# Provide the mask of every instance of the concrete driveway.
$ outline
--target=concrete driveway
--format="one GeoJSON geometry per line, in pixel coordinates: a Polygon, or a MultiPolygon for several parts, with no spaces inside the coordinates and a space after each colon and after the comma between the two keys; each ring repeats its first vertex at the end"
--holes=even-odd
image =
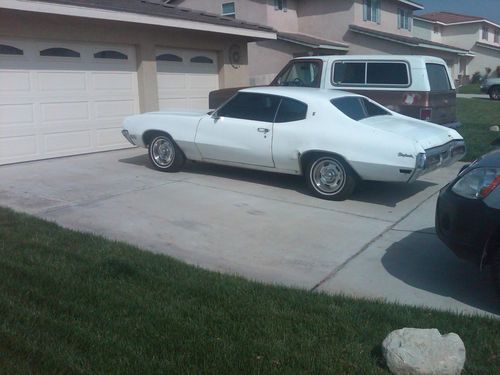
{"type": "Polygon", "coordinates": [[[461,165],[431,173],[412,185],[366,182],[349,201],[331,202],[309,196],[301,178],[211,165],[189,163],[182,172],[174,174],[162,173],[151,169],[144,149],[131,149],[119,151],[20,164],[0,167],[0,204],[56,222],[65,227],[92,232],[138,245],[142,248],[169,255],[208,269],[238,274],[250,279],[299,287],[310,290],[366,297],[468,313],[499,314],[500,310],[488,273],[481,273],[474,266],[458,260],[436,237],[433,224],[435,203],[438,190],[456,174],[461,165]]]}

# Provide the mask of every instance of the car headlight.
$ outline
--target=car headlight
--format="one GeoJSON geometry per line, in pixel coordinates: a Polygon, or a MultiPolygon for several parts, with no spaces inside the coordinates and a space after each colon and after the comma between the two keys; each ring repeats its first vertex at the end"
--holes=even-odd
{"type": "Polygon", "coordinates": [[[465,174],[453,185],[452,190],[454,193],[460,196],[471,199],[479,199],[486,198],[500,183],[500,168],[487,168],[476,168],[465,174]]]}

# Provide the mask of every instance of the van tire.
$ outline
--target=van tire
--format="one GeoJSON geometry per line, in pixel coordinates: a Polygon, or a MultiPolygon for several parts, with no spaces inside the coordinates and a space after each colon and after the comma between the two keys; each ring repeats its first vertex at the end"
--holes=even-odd
{"type": "Polygon", "coordinates": [[[495,100],[500,100],[500,86],[494,86],[490,88],[488,94],[489,92],[490,99],[495,100]]]}

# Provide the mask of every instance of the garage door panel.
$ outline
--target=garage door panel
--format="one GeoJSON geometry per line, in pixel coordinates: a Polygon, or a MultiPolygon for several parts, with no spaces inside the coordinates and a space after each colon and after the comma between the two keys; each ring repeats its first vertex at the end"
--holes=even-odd
{"type": "Polygon", "coordinates": [[[91,138],[91,130],[85,130],[87,131],[46,134],[43,136],[46,154],[58,154],[65,151],[73,151],[78,152],[90,150],[92,145],[91,138]]]}
{"type": "Polygon", "coordinates": [[[120,128],[124,117],[139,112],[138,87],[135,54],[135,48],[131,46],[64,42],[47,42],[25,39],[6,41],[2,39],[3,43],[23,50],[24,56],[0,55],[0,164],[113,149],[131,146],[121,135],[120,128]],[[47,48],[65,48],[78,52],[80,57],[41,56],[40,51],[47,48]],[[115,51],[119,53],[107,52],[102,51],[115,51]]]}
{"type": "Polygon", "coordinates": [[[90,116],[89,103],[85,101],[80,102],[69,102],[47,103],[41,103],[40,107],[41,109],[41,120],[45,122],[54,121],[62,121],[85,120],[89,120],[90,116]]]}
{"type": "Polygon", "coordinates": [[[101,90],[112,91],[116,90],[121,91],[125,90],[130,91],[134,90],[137,79],[135,74],[127,73],[121,73],[116,72],[112,73],[92,73],[92,78],[93,88],[97,90],[101,90]]]}
{"type": "Polygon", "coordinates": [[[34,121],[34,104],[30,103],[24,104],[0,104],[0,127],[3,125],[11,125],[32,124],[34,121]]]}
{"type": "Polygon", "coordinates": [[[44,91],[87,91],[86,76],[85,72],[42,72],[38,74],[38,86],[39,90],[44,91]]]}
{"type": "Polygon", "coordinates": [[[17,91],[30,92],[31,88],[30,72],[26,71],[20,71],[7,70],[5,71],[0,71],[0,95],[8,95],[9,91],[17,91]]]}
{"type": "Polygon", "coordinates": [[[29,136],[0,138],[0,160],[15,161],[21,158],[32,157],[37,154],[37,145],[36,136],[31,135],[29,136]]]}
{"type": "Polygon", "coordinates": [[[104,119],[115,118],[119,120],[123,119],[123,117],[131,115],[134,113],[134,102],[131,100],[115,100],[111,101],[101,101],[95,102],[95,115],[97,120],[104,119]]]}
{"type": "Polygon", "coordinates": [[[159,100],[160,109],[184,109],[189,108],[188,99],[189,98],[165,98],[159,100]]]}
{"type": "Polygon", "coordinates": [[[195,89],[197,88],[210,89],[213,87],[218,86],[218,77],[213,75],[203,74],[199,74],[195,75],[192,75],[188,77],[188,87],[195,89]]]}

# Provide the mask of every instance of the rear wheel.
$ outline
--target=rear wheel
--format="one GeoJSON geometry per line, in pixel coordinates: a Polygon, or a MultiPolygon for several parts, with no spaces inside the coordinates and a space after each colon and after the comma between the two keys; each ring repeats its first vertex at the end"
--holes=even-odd
{"type": "Polygon", "coordinates": [[[307,183],[312,193],[316,196],[324,199],[335,200],[346,200],[352,193],[356,185],[356,176],[350,167],[339,157],[328,155],[323,155],[311,161],[308,165],[306,172],[306,177],[307,183]]]}
{"type": "Polygon", "coordinates": [[[167,172],[176,172],[181,169],[185,162],[185,158],[183,153],[172,139],[166,135],[159,135],[152,140],[149,146],[149,157],[151,162],[156,169],[167,172]]]}
{"type": "Polygon", "coordinates": [[[494,86],[490,88],[489,93],[490,99],[495,100],[500,100],[500,86],[494,86]]]}

